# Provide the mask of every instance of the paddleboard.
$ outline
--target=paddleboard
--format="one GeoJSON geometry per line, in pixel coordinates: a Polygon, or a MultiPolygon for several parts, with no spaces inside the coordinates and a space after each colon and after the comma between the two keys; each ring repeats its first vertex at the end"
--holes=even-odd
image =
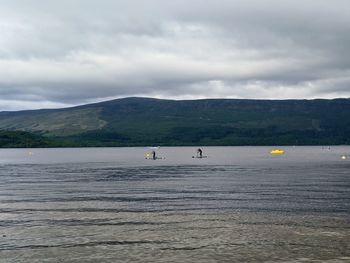
{"type": "Polygon", "coordinates": [[[162,159],[166,159],[163,157],[157,157],[154,159],[151,157],[145,157],[145,159],[150,160],[155,160],[162,159]]]}

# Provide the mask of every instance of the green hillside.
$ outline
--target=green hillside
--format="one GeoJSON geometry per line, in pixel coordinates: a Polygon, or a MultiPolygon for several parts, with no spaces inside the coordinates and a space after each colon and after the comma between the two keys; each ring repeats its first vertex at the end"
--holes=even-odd
{"type": "Polygon", "coordinates": [[[0,131],[0,146],[1,148],[28,147],[44,147],[55,146],[55,143],[49,139],[42,136],[26,132],[18,131],[0,131]]]}
{"type": "Polygon", "coordinates": [[[29,132],[50,140],[48,145],[71,146],[118,146],[141,145],[285,145],[350,144],[350,99],[322,100],[242,100],[220,99],[177,101],[142,98],[127,98],[70,108],[55,110],[43,110],[12,112],[0,112],[0,130],[29,132]]]}

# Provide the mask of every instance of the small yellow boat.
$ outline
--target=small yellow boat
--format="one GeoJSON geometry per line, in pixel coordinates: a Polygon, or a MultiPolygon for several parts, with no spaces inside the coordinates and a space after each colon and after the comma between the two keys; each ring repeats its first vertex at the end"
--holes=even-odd
{"type": "Polygon", "coordinates": [[[273,150],[269,153],[277,155],[281,155],[285,153],[284,150],[276,149],[273,150]]]}

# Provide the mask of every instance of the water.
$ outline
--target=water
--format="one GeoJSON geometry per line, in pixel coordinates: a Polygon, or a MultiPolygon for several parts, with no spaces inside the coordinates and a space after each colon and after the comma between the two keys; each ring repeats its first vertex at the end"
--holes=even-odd
{"type": "Polygon", "coordinates": [[[350,155],[350,147],[284,147],[286,154],[282,156],[269,155],[270,147],[203,147],[207,159],[194,159],[196,147],[163,147],[156,153],[164,159],[156,160],[144,160],[145,148],[29,149],[0,149],[0,262],[263,262],[350,262],[350,158],[342,160],[341,155],[350,155]]]}

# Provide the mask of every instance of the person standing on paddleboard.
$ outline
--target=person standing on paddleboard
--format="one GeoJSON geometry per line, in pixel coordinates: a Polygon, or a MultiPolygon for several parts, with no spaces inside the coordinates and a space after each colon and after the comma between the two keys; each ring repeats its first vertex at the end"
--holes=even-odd
{"type": "Polygon", "coordinates": [[[153,161],[154,160],[156,160],[156,153],[153,149],[152,154],[153,161]]]}
{"type": "Polygon", "coordinates": [[[198,148],[197,151],[197,157],[202,158],[203,157],[202,153],[202,149],[200,148],[198,148]]]}

